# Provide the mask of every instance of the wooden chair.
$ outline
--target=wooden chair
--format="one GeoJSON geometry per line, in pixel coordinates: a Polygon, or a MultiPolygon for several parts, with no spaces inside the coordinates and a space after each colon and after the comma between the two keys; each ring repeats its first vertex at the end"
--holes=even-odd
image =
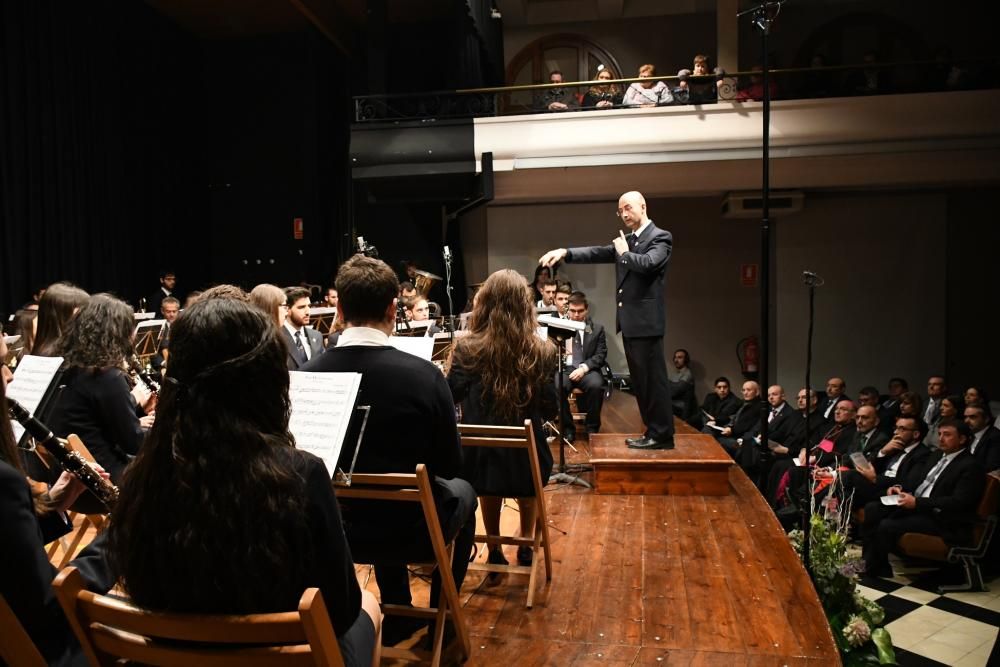
{"type": "Polygon", "coordinates": [[[898,542],[898,551],[907,556],[951,563],[959,563],[964,567],[965,581],[960,584],[939,586],[937,590],[941,593],[952,591],[988,591],[983,579],[979,563],[986,555],[995,532],[997,521],[997,513],[1000,508],[1000,479],[992,472],[987,478],[987,483],[977,511],[977,522],[973,534],[973,547],[950,547],[940,536],[917,533],[907,533],[901,536],[898,542]]]}
{"type": "MultiPolygon", "coordinates": [[[[68,512],[69,518],[74,526],[70,533],[62,536],[48,545],[47,554],[50,561],[56,569],[62,569],[76,556],[83,540],[92,527],[97,534],[102,530],[107,520],[107,514],[87,514],[68,512]]],[[[71,433],[66,439],[68,448],[79,453],[89,462],[94,463],[95,459],[79,437],[71,433]]]]}
{"type": "Polygon", "coordinates": [[[454,542],[446,543],[442,534],[432,491],[431,479],[424,464],[418,464],[414,474],[393,473],[385,474],[353,474],[349,485],[341,482],[336,482],[336,494],[339,499],[372,500],[412,503],[420,503],[434,555],[433,566],[437,567],[441,580],[441,599],[438,607],[421,608],[383,603],[381,608],[384,615],[405,616],[435,620],[435,629],[431,651],[390,647],[382,647],[382,653],[386,658],[425,662],[437,667],[445,654],[458,652],[456,659],[463,661],[470,656],[470,641],[451,567],[454,548],[454,542]],[[455,630],[455,638],[446,646],[444,642],[446,620],[450,620],[455,630]]]}
{"type": "Polygon", "coordinates": [[[0,650],[0,660],[7,665],[22,667],[45,667],[47,663],[4,598],[0,594],[0,650]]]}
{"type": "Polygon", "coordinates": [[[580,412],[579,409],[577,397],[584,393],[579,388],[575,388],[569,393],[568,400],[570,411],[574,424],[584,424],[587,416],[585,412],[580,412]]]}
{"type": "Polygon", "coordinates": [[[113,666],[124,660],[147,665],[185,667],[192,664],[207,667],[286,665],[321,667],[343,667],[343,662],[330,619],[319,588],[308,588],[300,599],[298,611],[245,615],[215,615],[160,613],[139,609],[123,599],[100,595],[84,590],[82,577],[74,566],[60,571],[53,583],[54,591],[91,666],[113,666]]]}
{"type": "Polygon", "coordinates": [[[529,460],[536,501],[536,518],[534,534],[529,536],[513,536],[477,534],[475,540],[477,544],[531,546],[533,554],[532,564],[528,566],[481,563],[470,563],[471,570],[525,575],[529,577],[526,606],[532,608],[539,565],[544,562],[546,583],[552,580],[552,569],[546,504],[536,446],[536,441],[530,420],[526,420],[523,427],[458,424],[463,447],[494,447],[526,450],[525,454],[529,460]]]}

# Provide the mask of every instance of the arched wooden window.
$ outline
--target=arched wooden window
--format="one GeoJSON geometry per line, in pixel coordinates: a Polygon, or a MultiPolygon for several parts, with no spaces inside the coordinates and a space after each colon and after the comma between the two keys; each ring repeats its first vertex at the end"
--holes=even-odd
{"type": "MultiPolygon", "coordinates": [[[[615,78],[622,77],[622,71],[615,57],[600,45],[579,34],[556,34],[540,38],[524,47],[510,62],[506,71],[507,85],[526,85],[536,83],[547,83],[549,73],[554,70],[562,71],[564,81],[592,80],[596,77],[597,67],[602,64],[611,70],[615,78]]],[[[511,93],[504,102],[508,112],[531,108],[533,97],[529,91],[511,93]]]]}

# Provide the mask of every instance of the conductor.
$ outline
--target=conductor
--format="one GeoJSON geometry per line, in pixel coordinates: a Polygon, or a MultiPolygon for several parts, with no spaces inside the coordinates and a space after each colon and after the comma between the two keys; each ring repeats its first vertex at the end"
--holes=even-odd
{"type": "Polygon", "coordinates": [[[550,267],[563,260],[569,263],[616,263],[617,293],[616,328],[622,335],[627,363],[641,416],[647,429],[642,437],[626,439],[628,447],[640,449],[672,449],[674,445],[673,416],[663,346],[665,325],[664,283],[667,266],[672,250],[671,232],[656,227],[647,216],[646,203],[642,194],[634,190],[621,195],[618,204],[617,215],[631,232],[627,237],[623,232],[608,245],[549,250],[538,262],[543,266],[550,267]]]}

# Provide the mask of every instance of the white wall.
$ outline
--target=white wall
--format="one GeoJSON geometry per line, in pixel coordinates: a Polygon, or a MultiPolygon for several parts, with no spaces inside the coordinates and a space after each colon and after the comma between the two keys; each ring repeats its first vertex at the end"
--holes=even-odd
{"type": "MultiPolygon", "coordinates": [[[[945,194],[838,193],[807,194],[804,212],[774,221],[776,318],[773,333],[779,349],[771,377],[792,393],[804,379],[807,294],[800,275],[805,268],[821,274],[827,283],[817,293],[813,373],[815,386],[823,386],[828,375],[843,375],[852,395],[864,384],[875,384],[883,390],[890,375],[906,376],[916,389],[944,363],[944,253],[941,238],[947,221],[945,194]]],[[[674,235],[674,253],[668,270],[666,355],[681,346],[692,353],[699,397],[708,391],[716,375],[727,375],[734,384],[742,380],[734,350],[739,339],[758,332],[758,289],[741,285],[740,264],[759,262],[759,221],[721,219],[718,197],[699,197],[649,201],[650,218],[674,235]]],[[[621,226],[614,216],[615,201],[585,203],[494,206],[487,209],[485,240],[488,272],[510,267],[530,277],[539,256],[552,247],[607,243],[621,226]]],[[[614,335],[614,270],[612,265],[568,265],[565,271],[575,287],[589,294],[592,316],[609,329],[609,362],[616,371],[626,371],[620,338],[614,335]]],[[[482,242],[481,219],[470,222],[482,242]]],[[[486,276],[469,274],[466,280],[477,283],[486,276]]],[[[465,251],[480,256],[484,249],[467,247],[465,251]]]]}

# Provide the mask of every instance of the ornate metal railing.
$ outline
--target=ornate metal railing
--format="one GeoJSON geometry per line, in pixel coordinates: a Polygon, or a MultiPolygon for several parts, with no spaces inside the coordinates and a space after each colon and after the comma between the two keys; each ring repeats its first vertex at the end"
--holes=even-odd
{"type": "MultiPolygon", "coordinates": [[[[621,108],[624,91],[634,82],[663,81],[670,93],[655,105],[711,104],[720,101],[755,101],[763,97],[760,71],[745,71],[701,76],[665,76],[551,84],[540,84],[403,94],[358,96],[354,98],[356,123],[433,119],[463,118],[552,112],[550,100],[566,100],[567,111],[621,108]],[[602,95],[596,86],[608,86],[613,89],[602,95]]],[[[952,62],[928,61],[770,70],[772,100],[780,100],[1000,88],[1000,59],[980,59],[952,62]]]]}

